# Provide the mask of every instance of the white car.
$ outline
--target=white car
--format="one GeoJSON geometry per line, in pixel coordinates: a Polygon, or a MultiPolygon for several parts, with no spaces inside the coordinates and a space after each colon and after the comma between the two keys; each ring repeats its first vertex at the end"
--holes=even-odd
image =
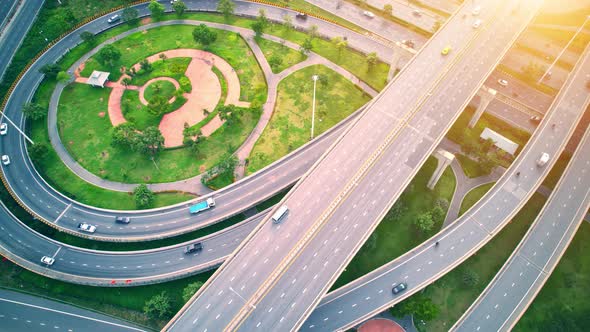
{"type": "Polygon", "coordinates": [[[78,226],[79,229],[84,232],[90,233],[94,233],[96,230],[96,226],[88,224],[89,223],[80,223],[78,226]]]}
{"type": "Polygon", "coordinates": [[[508,85],[508,81],[504,79],[499,79],[498,82],[499,85],[506,87],[508,85]]]}
{"type": "Polygon", "coordinates": [[[43,256],[41,259],[41,262],[47,265],[47,266],[51,266],[55,261],[55,259],[47,256],[43,256]]]}
{"type": "Polygon", "coordinates": [[[2,164],[6,166],[10,164],[10,159],[8,155],[2,155],[1,159],[2,163],[2,164]]]}
{"type": "Polygon", "coordinates": [[[374,18],[375,16],[375,14],[369,11],[364,11],[363,14],[364,15],[368,17],[369,18],[374,18]]]}
{"type": "Polygon", "coordinates": [[[481,10],[481,8],[479,5],[475,7],[474,8],[472,11],[472,15],[476,16],[480,14],[481,10]]]}
{"type": "Polygon", "coordinates": [[[476,19],[478,20],[475,20],[472,26],[472,27],[477,29],[478,28],[479,28],[482,22],[481,19],[476,19]]]}
{"type": "Polygon", "coordinates": [[[7,134],[8,128],[8,127],[7,123],[1,123],[0,126],[0,135],[2,135],[2,136],[7,134]]]}

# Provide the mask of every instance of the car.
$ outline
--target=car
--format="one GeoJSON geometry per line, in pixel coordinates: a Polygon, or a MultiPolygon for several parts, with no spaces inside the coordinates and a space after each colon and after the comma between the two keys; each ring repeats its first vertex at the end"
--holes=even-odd
{"type": "Polygon", "coordinates": [[[369,11],[365,11],[364,10],[363,15],[369,18],[374,18],[375,16],[375,14],[369,11]]]}
{"type": "Polygon", "coordinates": [[[110,24],[114,23],[120,20],[121,19],[120,15],[116,14],[108,18],[107,22],[110,24]]]}
{"type": "Polygon", "coordinates": [[[2,163],[2,164],[6,166],[10,164],[10,159],[8,155],[2,155],[1,159],[2,163]]]}
{"type": "Polygon", "coordinates": [[[408,46],[406,47],[414,48],[415,45],[413,41],[411,40],[402,40],[401,42],[402,44],[408,46]]]}
{"type": "Polygon", "coordinates": [[[90,233],[94,233],[96,230],[96,226],[86,223],[80,223],[77,228],[84,232],[90,233]]]}
{"type": "Polygon", "coordinates": [[[118,223],[125,224],[129,224],[130,222],[130,217],[126,217],[118,216],[115,218],[115,222],[118,223]]]}
{"type": "Polygon", "coordinates": [[[173,4],[177,2],[179,0],[171,0],[170,3],[171,4],[173,4]]]}
{"type": "Polygon", "coordinates": [[[447,55],[451,50],[452,49],[451,46],[446,46],[446,47],[442,49],[441,54],[443,55],[447,55]]]}
{"type": "Polygon", "coordinates": [[[0,135],[4,136],[5,135],[6,135],[8,130],[8,126],[7,123],[1,123],[0,126],[0,135]]]}
{"type": "Polygon", "coordinates": [[[394,288],[393,286],[392,293],[394,294],[398,294],[406,290],[407,288],[407,284],[405,283],[399,283],[401,284],[397,284],[394,288]]]}
{"type": "Polygon", "coordinates": [[[508,85],[508,81],[505,79],[500,79],[497,81],[499,85],[506,87],[508,85]]]}
{"type": "Polygon", "coordinates": [[[195,252],[201,251],[203,247],[201,242],[197,242],[197,243],[190,244],[185,247],[184,252],[186,254],[197,253],[195,252]]]}
{"type": "Polygon", "coordinates": [[[420,17],[422,16],[422,12],[420,10],[416,9],[412,11],[412,14],[415,16],[420,17]]]}
{"type": "Polygon", "coordinates": [[[479,28],[482,22],[481,19],[476,19],[473,24],[472,27],[475,28],[479,28]]]}
{"type": "Polygon", "coordinates": [[[475,7],[474,8],[472,11],[472,15],[476,16],[480,14],[481,10],[481,8],[479,5],[475,7]]]}
{"type": "Polygon", "coordinates": [[[305,20],[307,19],[307,15],[306,13],[298,12],[296,15],[296,19],[305,20]]]}
{"type": "Polygon", "coordinates": [[[44,255],[41,259],[41,261],[42,263],[47,265],[48,266],[52,266],[55,261],[55,259],[51,257],[45,256],[44,255]]]}
{"type": "Polygon", "coordinates": [[[538,123],[541,121],[541,117],[537,115],[532,115],[529,120],[529,121],[533,122],[538,123]]]}

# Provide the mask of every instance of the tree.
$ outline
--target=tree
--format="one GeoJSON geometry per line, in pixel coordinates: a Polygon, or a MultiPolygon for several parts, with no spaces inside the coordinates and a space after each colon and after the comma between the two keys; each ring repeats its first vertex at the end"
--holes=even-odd
{"type": "Polygon", "coordinates": [[[116,47],[111,44],[107,44],[109,45],[106,45],[99,51],[97,55],[97,59],[101,64],[113,67],[115,62],[120,59],[121,55],[121,52],[116,47]]]}
{"type": "Polygon", "coordinates": [[[465,286],[472,287],[478,284],[480,279],[479,280],[479,276],[476,271],[475,271],[471,269],[465,269],[462,273],[462,281],[465,286]]]}
{"type": "Polygon", "coordinates": [[[142,209],[148,208],[151,207],[154,201],[155,197],[153,192],[144,184],[140,184],[135,188],[133,192],[137,208],[142,209]]]}
{"type": "Polygon", "coordinates": [[[134,125],[130,122],[126,122],[113,128],[111,133],[112,143],[110,143],[114,146],[119,146],[129,148],[133,148],[138,137],[138,133],[134,125]]]}
{"type": "Polygon", "coordinates": [[[157,0],[152,0],[148,6],[148,10],[149,9],[151,13],[151,17],[155,20],[159,20],[163,15],[165,10],[165,7],[161,4],[156,1],[157,0]]]}
{"type": "Polygon", "coordinates": [[[65,82],[69,81],[70,77],[70,76],[67,72],[61,71],[60,71],[56,77],[56,80],[59,82],[65,83],[65,82]]]}
{"type": "Polygon", "coordinates": [[[147,110],[152,114],[157,116],[160,115],[167,113],[169,109],[170,105],[167,98],[161,95],[157,94],[156,94],[149,100],[148,101],[147,110]]]}
{"type": "Polygon", "coordinates": [[[182,297],[185,303],[189,301],[192,296],[202,287],[203,283],[198,281],[197,282],[191,283],[186,286],[183,290],[183,292],[182,297]]]}
{"type": "Polygon", "coordinates": [[[366,55],[366,59],[368,66],[368,70],[370,70],[377,64],[378,60],[377,53],[375,52],[371,52],[366,55]]]}
{"type": "Polygon", "coordinates": [[[302,55],[306,55],[307,54],[312,50],[313,46],[311,37],[306,39],[305,39],[300,48],[300,51],[302,55]]]}
{"type": "Polygon", "coordinates": [[[197,42],[206,47],[212,43],[216,41],[217,35],[215,31],[214,31],[204,24],[199,24],[193,31],[193,37],[196,43],[197,42]]]}
{"type": "Polygon", "coordinates": [[[393,8],[391,4],[385,4],[383,8],[383,12],[388,15],[391,16],[393,16],[393,8]]]}
{"type": "Polygon", "coordinates": [[[253,31],[254,31],[257,38],[260,38],[264,33],[265,28],[265,24],[258,20],[251,24],[251,27],[253,31]]]}
{"type": "Polygon", "coordinates": [[[167,58],[167,55],[164,53],[160,53],[158,57],[159,57],[164,63],[167,58]]]}
{"type": "Polygon", "coordinates": [[[177,1],[172,4],[172,7],[178,17],[181,17],[187,9],[187,8],[186,4],[182,1],[177,1]]]}
{"type": "Polygon", "coordinates": [[[531,81],[535,81],[539,79],[543,74],[545,71],[542,65],[532,61],[531,61],[526,65],[521,68],[524,75],[531,81]]]}
{"type": "Polygon", "coordinates": [[[96,36],[91,32],[87,31],[83,31],[80,35],[80,38],[85,42],[91,45],[94,45],[96,42],[96,36]]]}
{"type": "Polygon", "coordinates": [[[445,217],[445,213],[443,209],[439,206],[436,206],[430,211],[432,218],[434,224],[442,223],[443,222],[445,217]]]}
{"type": "Polygon", "coordinates": [[[46,144],[44,143],[35,143],[28,148],[29,154],[33,160],[38,161],[42,160],[46,157],[49,150],[46,144]]]}
{"type": "Polygon", "coordinates": [[[140,68],[145,72],[151,72],[153,69],[152,64],[146,59],[145,59],[140,62],[140,68]]]}
{"type": "Polygon", "coordinates": [[[44,74],[47,78],[54,79],[56,78],[58,74],[61,70],[61,68],[58,64],[52,63],[54,64],[46,64],[42,66],[39,70],[39,72],[44,74]]]}
{"type": "Polygon", "coordinates": [[[203,176],[201,180],[204,184],[215,175],[217,176],[230,178],[233,179],[235,171],[235,169],[239,162],[236,156],[228,153],[216,166],[207,171],[206,176],[203,176]]]}
{"type": "Polygon", "coordinates": [[[234,105],[229,104],[231,105],[224,105],[219,107],[218,110],[220,119],[227,122],[225,123],[229,126],[230,126],[237,122],[239,122],[241,114],[241,111],[234,105]]]}
{"type": "Polygon", "coordinates": [[[269,60],[269,65],[274,69],[275,69],[280,66],[283,62],[283,61],[282,57],[277,54],[274,54],[269,60]]]}
{"type": "Polygon", "coordinates": [[[220,0],[217,7],[217,10],[222,13],[225,19],[228,20],[230,16],[234,13],[235,7],[235,3],[231,0],[220,0]]]}
{"type": "Polygon", "coordinates": [[[27,103],[23,105],[22,111],[25,116],[30,118],[33,120],[37,120],[42,118],[46,116],[47,112],[47,110],[42,106],[38,104],[28,103],[27,103]]]}
{"type": "Polygon", "coordinates": [[[169,297],[165,291],[154,296],[147,301],[146,302],[143,309],[145,314],[150,317],[157,317],[161,319],[169,317],[172,312],[171,302],[169,297]]]}
{"type": "Polygon", "coordinates": [[[338,50],[339,54],[340,57],[341,55],[343,50],[347,47],[348,43],[348,42],[341,37],[335,37],[331,40],[338,50]]]}
{"type": "Polygon", "coordinates": [[[130,25],[134,25],[138,23],[139,21],[138,16],[138,12],[135,8],[131,7],[128,7],[123,10],[122,15],[122,20],[128,24],[130,25]]]}
{"type": "Polygon", "coordinates": [[[286,30],[291,30],[294,28],[292,16],[288,14],[284,14],[282,17],[283,21],[283,24],[286,30]]]}
{"type": "Polygon", "coordinates": [[[430,212],[426,212],[428,213],[423,213],[418,216],[414,221],[414,225],[418,227],[418,229],[422,231],[422,232],[426,232],[430,231],[433,227],[434,225],[434,221],[432,216],[430,212]]]}
{"type": "Polygon", "coordinates": [[[400,318],[409,315],[414,315],[415,321],[418,320],[430,321],[437,317],[440,311],[437,305],[435,305],[429,297],[427,297],[422,293],[417,293],[396,305],[391,309],[391,313],[396,317],[400,318]]]}
{"type": "Polygon", "coordinates": [[[158,127],[152,126],[145,129],[138,138],[136,143],[136,147],[137,151],[144,153],[149,153],[153,159],[158,152],[163,148],[164,144],[164,138],[161,133],[158,127]]]}
{"type": "Polygon", "coordinates": [[[309,34],[312,40],[313,39],[319,37],[319,27],[315,24],[310,27],[309,34]]]}

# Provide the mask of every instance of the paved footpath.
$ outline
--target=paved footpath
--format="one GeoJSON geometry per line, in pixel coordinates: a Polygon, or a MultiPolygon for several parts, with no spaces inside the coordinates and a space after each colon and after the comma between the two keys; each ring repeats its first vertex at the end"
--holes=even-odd
{"type": "MultiPolygon", "coordinates": [[[[249,155],[255,143],[270,120],[276,99],[277,87],[281,80],[296,70],[312,65],[321,64],[331,68],[356,84],[371,96],[376,96],[378,92],[373,89],[349,72],[326,59],[312,52],[306,61],[300,63],[277,74],[272,73],[269,65],[261,50],[254,40],[254,34],[253,30],[223,24],[190,20],[171,20],[144,25],[127,31],[97,46],[71,66],[68,72],[73,73],[78,68],[103,46],[124,38],[136,32],[162,26],[181,24],[197,25],[204,23],[214,28],[226,30],[240,33],[251,48],[265,75],[268,87],[267,99],[263,107],[263,113],[259,122],[251,134],[237,151],[236,154],[241,162],[236,171],[238,179],[244,176],[244,161],[249,155]]],[[[59,83],[51,96],[48,117],[49,135],[52,145],[65,165],[81,178],[87,182],[104,189],[116,191],[131,192],[139,184],[130,184],[105,180],[88,171],[73,159],[61,141],[57,128],[57,110],[59,97],[66,85],[59,83]]],[[[179,191],[201,195],[203,195],[213,191],[201,183],[201,174],[190,178],[174,182],[151,184],[147,185],[153,192],[172,191],[179,191]]],[[[299,45],[286,41],[274,36],[265,35],[264,38],[281,43],[288,47],[299,50],[299,45]]]]}

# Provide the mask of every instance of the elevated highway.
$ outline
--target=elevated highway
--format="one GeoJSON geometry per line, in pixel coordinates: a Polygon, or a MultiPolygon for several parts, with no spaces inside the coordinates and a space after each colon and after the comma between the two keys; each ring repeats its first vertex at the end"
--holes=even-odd
{"type": "Polygon", "coordinates": [[[314,307],[402,191],[470,99],[538,9],[538,1],[490,2],[481,3],[483,24],[480,29],[472,29],[471,5],[464,5],[409,63],[392,83],[368,105],[367,109],[290,192],[282,203],[291,209],[282,224],[276,225],[266,218],[214,276],[181,311],[168,326],[168,330],[239,330],[271,329],[290,330],[299,328],[314,307]],[[441,49],[452,48],[448,56],[441,55],[441,49]]]}

